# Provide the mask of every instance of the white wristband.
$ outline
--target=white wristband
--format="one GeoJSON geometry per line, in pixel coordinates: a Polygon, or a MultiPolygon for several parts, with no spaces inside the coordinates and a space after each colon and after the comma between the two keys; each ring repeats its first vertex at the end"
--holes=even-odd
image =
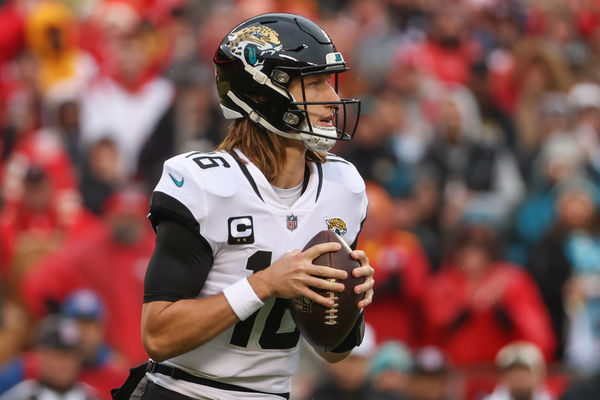
{"type": "Polygon", "coordinates": [[[256,311],[260,309],[264,304],[256,294],[247,279],[248,278],[244,278],[225,288],[223,292],[232,309],[239,319],[242,321],[246,319],[256,311]]]}

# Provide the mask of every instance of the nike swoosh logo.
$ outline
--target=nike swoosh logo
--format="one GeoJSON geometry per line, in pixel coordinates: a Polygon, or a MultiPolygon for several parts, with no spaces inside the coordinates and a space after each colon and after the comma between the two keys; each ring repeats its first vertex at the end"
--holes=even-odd
{"type": "Polygon", "coordinates": [[[170,177],[177,187],[182,187],[184,183],[184,177],[181,178],[181,180],[177,180],[174,176],[169,173],[169,175],[170,177]]]}

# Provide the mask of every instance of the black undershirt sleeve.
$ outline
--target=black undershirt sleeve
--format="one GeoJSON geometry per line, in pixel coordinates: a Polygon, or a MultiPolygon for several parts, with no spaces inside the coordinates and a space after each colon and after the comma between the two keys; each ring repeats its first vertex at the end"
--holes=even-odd
{"type": "Polygon", "coordinates": [[[155,301],[169,301],[173,302],[182,299],[196,298],[203,286],[213,263],[212,249],[206,240],[183,224],[170,219],[160,219],[156,225],[156,245],[147,269],[144,286],[144,303],[155,301]]]}

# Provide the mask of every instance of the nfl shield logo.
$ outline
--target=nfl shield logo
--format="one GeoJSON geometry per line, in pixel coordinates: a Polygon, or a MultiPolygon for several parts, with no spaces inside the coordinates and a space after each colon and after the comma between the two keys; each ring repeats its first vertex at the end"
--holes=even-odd
{"type": "Polygon", "coordinates": [[[289,229],[291,231],[295,230],[297,228],[298,224],[298,220],[297,216],[292,215],[288,215],[290,216],[287,216],[287,229],[289,229]]]}

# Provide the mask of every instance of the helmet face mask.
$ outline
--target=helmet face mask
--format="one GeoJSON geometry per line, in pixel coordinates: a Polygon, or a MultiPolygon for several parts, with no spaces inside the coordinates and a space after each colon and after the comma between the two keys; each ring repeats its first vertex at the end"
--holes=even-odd
{"type": "Polygon", "coordinates": [[[302,140],[309,149],[316,151],[327,151],[334,145],[336,140],[350,140],[356,129],[360,112],[360,100],[342,98],[338,101],[310,101],[306,98],[304,81],[307,76],[318,74],[328,74],[334,77],[336,94],[338,87],[337,74],[348,70],[341,54],[337,52],[331,40],[320,27],[306,18],[291,14],[265,14],[250,19],[233,29],[222,42],[214,58],[217,75],[217,85],[223,111],[226,118],[248,118],[266,129],[283,137],[302,140]],[[333,110],[333,126],[320,126],[310,121],[309,110],[310,106],[315,107],[323,106],[333,110]],[[300,79],[302,99],[295,99],[288,88],[294,79],[300,79]]]}

